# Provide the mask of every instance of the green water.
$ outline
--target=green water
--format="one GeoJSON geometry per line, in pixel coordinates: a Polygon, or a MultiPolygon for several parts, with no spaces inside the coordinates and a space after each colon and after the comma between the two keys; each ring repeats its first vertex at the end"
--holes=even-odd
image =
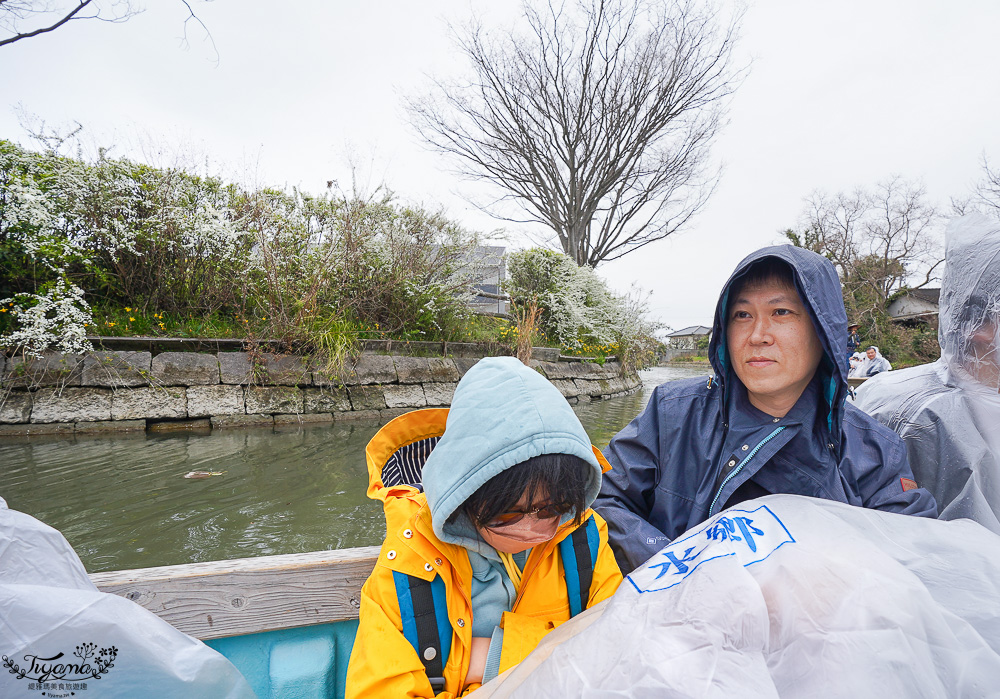
{"type": "MultiPolygon", "coordinates": [[[[27,513],[62,531],[90,572],[381,544],[385,529],[380,505],[366,498],[367,478],[364,447],[381,425],[368,422],[342,422],[329,425],[267,429],[218,430],[203,434],[152,434],[0,440],[0,495],[10,507],[27,513]],[[202,480],[182,478],[189,471],[218,471],[224,474],[202,480]]],[[[626,397],[578,405],[576,411],[594,443],[601,447],[643,408],[653,387],[665,381],[706,374],[707,368],[658,367],[643,373],[644,390],[626,397]]]]}

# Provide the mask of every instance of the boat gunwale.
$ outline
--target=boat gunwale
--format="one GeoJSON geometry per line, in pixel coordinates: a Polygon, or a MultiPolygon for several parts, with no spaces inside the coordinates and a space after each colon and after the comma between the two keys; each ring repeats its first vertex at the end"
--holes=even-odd
{"type": "Polygon", "coordinates": [[[373,569],[379,553],[379,546],[255,557],[93,573],[89,577],[101,592],[113,593],[137,603],[185,633],[204,640],[357,619],[360,605],[360,590],[373,569]]]}

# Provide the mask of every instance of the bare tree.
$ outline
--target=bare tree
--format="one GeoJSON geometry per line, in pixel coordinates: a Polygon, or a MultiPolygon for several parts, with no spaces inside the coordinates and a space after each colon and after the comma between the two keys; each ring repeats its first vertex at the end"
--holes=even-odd
{"type": "Polygon", "coordinates": [[[825,256],[837,267],[843,286],[844,301],[850,318],[861,325],[864,335],[872,341],[898,349],[901,341],[891,326],[887,310],[889,302],[898,291],[924,287],[933,282],[943,261],[943,253],[936,228],[940,218],[935,208],[926,201],[926,193],[921,185],[895,177],[877,185],[873,190],[861,189],[830,196],[817,192],[808,199],[800,231],[788,230],[783,233],[794,245],[808,248],[825,256]]]}
{"type": "MultiPolygon", "coordinates": [[[[7,36],[0,36],[0,47],[53,31],[73,21],[89,19],[115,23],[121,23],[142,12],[142,8],[131,0],[0,0],[0,32],[4,32],[7,36]]],[[[178,0],[189,12],[184,22],[186,42],[187,24],[192,21],[201,26],[211,40],[205,25],[197,16],[188,0],[178,0]]]]}
{"type": "MultiPolygon", "coordinates": [[[[962,202],[968,210],[977,210],[993,216],[1000,216],[1000,170],[992,169],[987,158],[984,154],[981,163],[983,178],[975,187],[972,197],[968,200],[962,202]]],[[[957,205],[952,204],[958,214],[966,212],[957,205]]]]}
{"type": "Polygon", "coordinates": [[[494,184],[504,193],[499,202],[515,201],[525,214],[516,218],[490,207],[490,213],[505,220],[540,223],[553,231],[563,250],[580,265],[612,260],[681,229],[704,206],[717,178],[707,172],[708,149],[720,127],[723,104],[743,74],[731,66],[739,14],[727,21],[699,0],[578,0],[570,7],[554,0],[523,6],[528,33],[487,31],[478,21],[454,33],[458,47],[471,64],[472,78],[466,82],[437,82],[433,95],[408,102],[416,130],[433,148],[454,157],[462,174],[494,184]]]}

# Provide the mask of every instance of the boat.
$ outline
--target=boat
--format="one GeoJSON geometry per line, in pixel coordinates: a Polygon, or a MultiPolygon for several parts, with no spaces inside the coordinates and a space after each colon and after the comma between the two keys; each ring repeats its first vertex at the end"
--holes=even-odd
{"type": "Polygon", "coordinates": [[[229,659],[242,673],[260,699],[306,699],[344,696],[348,662],[358,626],[361,588],[374,567],[380,548],[376,546],[94,573],[88,576],[101,591],[120,595],[144,607],[178,629],[201,640],[229,659]]]}

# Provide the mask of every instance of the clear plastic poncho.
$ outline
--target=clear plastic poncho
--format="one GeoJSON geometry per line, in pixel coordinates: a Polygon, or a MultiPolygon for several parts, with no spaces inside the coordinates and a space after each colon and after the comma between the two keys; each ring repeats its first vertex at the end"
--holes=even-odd
{"type": "Polygon", "coordinates": [[[0,498],[0,698],[23,697],[147,697],[187,699],[248,699],[256,696],[244,678],[225,657],[129,600],[99,591],[89,579],[83,565],[65,538],[57,531],[26,514],[8,509],[0,498]]]}
{"type": "Polygon", "coordinates": [[[474,699],[517,697],[739,697],[743,699],[837,697],[852,699],[979,697],[993,694],[1000,671],[1000,538],[972,521],[949,522],[901,515],[793,495],[772,495],[728,509],[685,533],[627,577],[615,596],[557,628],[519,665],[477,691],[474,699]]]}
{"type": "Polygon", "coordinates": [[[909,461],[918,484],[933,493],[942,519],[971,518],[1000,534],[1000,221],[976,214],[952,220],[946,231],[946,265],[940,296],[938,337],[943,356],[935,363],[880,375],[866,382],[857,392],[856,405],[898,433],[906,443],[909,461]]]}

